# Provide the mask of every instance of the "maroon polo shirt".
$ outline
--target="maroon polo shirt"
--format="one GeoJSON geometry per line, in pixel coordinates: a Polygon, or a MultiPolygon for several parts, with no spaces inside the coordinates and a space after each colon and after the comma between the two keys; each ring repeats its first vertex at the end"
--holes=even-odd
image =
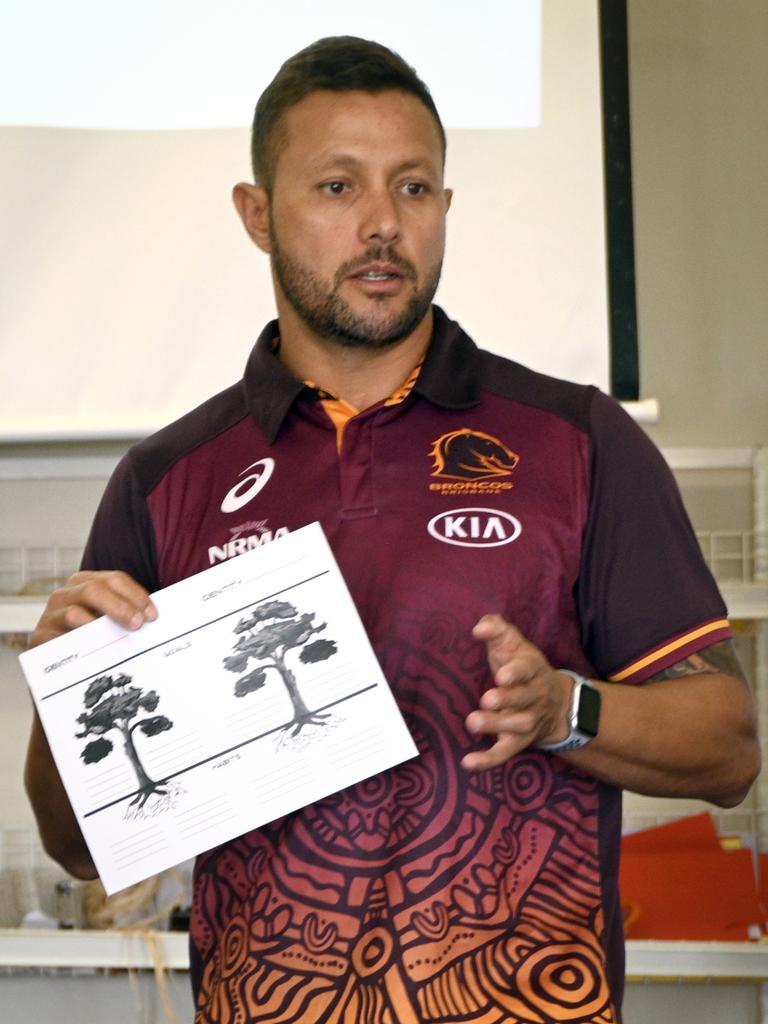
{"type": "Polygon", "coordinates": [[[560,758],[530,749],[489,773],[466,774],[458,763],[475,745],[463,722],[491,683],[483,647],[471,639],[471,627],[484,612],[501,612],[557,665],[616,682],[639,683],[692,653],[730,635],[721,598],[705,565],[670,473],[652,444],[616,404],[597,390],[548,378],[476,348],[464,332],[436,308],[434,336],[421,371],[399,394],[356,415],[340,416],[328,396],[292,378],[273,353],[277,323],[268,324],[249,358],[243,380],[132,449],[118,466],[97,514],[83,563],[86,568],[121,568],[153,591],[318,519],[328,537],[388,680],[421,756],[198,857],[191,928],[192,968],[199,1022],[485,1022],[619,1021],[623,979],[622,922],[617,887],[621,807],[619,791],[580,773],[560,758]]]}

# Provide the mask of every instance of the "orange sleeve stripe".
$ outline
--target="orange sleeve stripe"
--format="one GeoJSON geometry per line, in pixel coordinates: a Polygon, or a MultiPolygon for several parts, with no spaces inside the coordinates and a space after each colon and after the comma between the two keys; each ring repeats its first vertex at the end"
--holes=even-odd
{"type": "Polygon", "coordinates": [[[719,619],[708,623],[679,637],[629,665],[617,673],[609,677],[611,681],[620,682],[637,673],[678,650],[703,637],[721,631],[729,631],[729,619],[719,619]]]}

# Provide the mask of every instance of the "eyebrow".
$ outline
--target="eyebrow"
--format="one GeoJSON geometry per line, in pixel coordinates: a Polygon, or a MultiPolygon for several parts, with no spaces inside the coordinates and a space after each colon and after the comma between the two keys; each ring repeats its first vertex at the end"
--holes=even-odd
{"type": "MultiPolygon", "coordinates": [[[[329,170],[336,167],[347,168],[353,170],[362,166],[363,162],[356,157],[343,153],[339,153],[323,158],[313,165],[312,170],[319,173],[325,169],[329,170]]],[[[437,171],[431,160],[426,158],[416,158],[404,161],[395,167],[395,173],[400,173],[411,170],[424,169],[437,171]]]]}

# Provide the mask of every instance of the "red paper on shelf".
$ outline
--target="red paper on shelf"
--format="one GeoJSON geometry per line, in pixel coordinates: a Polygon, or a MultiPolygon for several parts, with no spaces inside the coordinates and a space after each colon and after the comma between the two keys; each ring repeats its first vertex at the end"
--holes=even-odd
{"type": "Polygon", "coordinates": [[[716,850],[720,848],[720,841],[711,814],[704,812],[700,814],[672,821],[663,825],[625,835],[622,840],[622,851],[646,852],[660,852],[664,850],[699,849],[716,850]]]}
{"type": "Polygon", "coordinates": [[[763,917],[764,921],[768,922],[768,854],[762,853],[759,856],[759,869],[758,892],[763,912],[763,917]]]}
{"type": "Polygon", "coordinates": [[[744,941],[758,937],[763,931],[764,914],[756,882],[752,853],[747,849],[723,850],[710,816],[705,814],[627,836],[623,839],[620,878],[622,904],[630,909],[628,933],[629,938],[728,941],[744,941]]]}

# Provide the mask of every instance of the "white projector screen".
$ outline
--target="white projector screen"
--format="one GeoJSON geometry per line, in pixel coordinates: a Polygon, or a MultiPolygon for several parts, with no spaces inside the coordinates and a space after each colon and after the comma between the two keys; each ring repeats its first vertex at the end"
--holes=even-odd
{"type": "Polygon", "coordinates": [[[299,0],[276,5],[244,0],[135,1],[129,6],[93,0],[29,0],[6,19],[0,45],[0,224],[4,244],[0,272],[0,339],[4,383],[0,415],[0,442],[142,437],[239,378],[251,345],[274,309],[267,259],[248,240],[231,206],[231,186],[249,178],[249,124],[255,99],[285,58],[322,34],[355,34],[378,39],[400,51],[429,84],[448,130],[447,184],[454,189],[444,276],[436,299],[482,346],[557,376],[608,386],[609,361],[597,0],[476,0],[472,5],[392,0],[375,16],[341,0],[329,7],[299,0]]]}

